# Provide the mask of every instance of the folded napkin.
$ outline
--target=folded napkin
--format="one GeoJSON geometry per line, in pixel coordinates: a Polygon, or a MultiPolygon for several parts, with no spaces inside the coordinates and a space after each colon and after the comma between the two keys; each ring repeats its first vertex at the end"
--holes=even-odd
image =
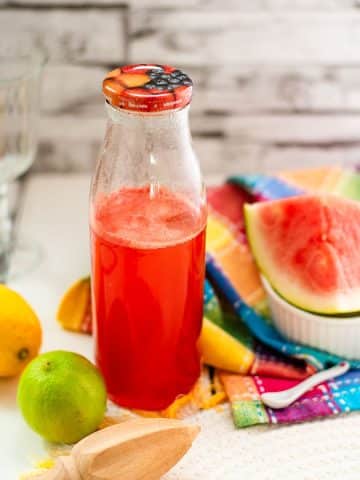
{"type": "Polygon", "coordinates": [[[301,379],[315,371],[334,365],[343,359],[334,355],[288,341],[273,327],[267,311],[265,294],[261,284],[258,272],[247,243],[243,217],[243,206],[245,202],[263,201],[288,197],[308,192],[336,193],[354,199],[360,199],[360,176],[354,172],[344,170],[338,167],[324,168],[282,173],[275,177],[260,175],[247,175],[233,177],[224,185],[210,189],[209,194],[210,212],[207,237],[207,278],[209,282],[206,287],[205,315],[212,319],[248,350],[244,357],[242,373],[236,374],[223,371],[219,374],[231,403],[235,425],[241,427],[264,423],[293,423],[360,409],[360,361],[351,361],[352,371],[335,380],[324,383],[309,392],[288,408],[277,410],[270,409],[261,402],[260,394],[270,391],[279,391],[297,384],[301,379]],[[226,311],[230,308],[232,315],[220,313],[217,320],[211,309],[219,311],[220,306],[215,307],[215,293],[212,285],[221,296],[221,306],[226,311]]]}
{"type": "MultiPolygon", "coordinates": [[[[183,417],[195,412],[200,408],[211,408],[228,397],[231,404],[235,426],[240,428],[258,424],[292,423],[330,416],[345,412],[360,410],[360,361],[352,361],[350,372],[334,380],[323,383],[309,392],[288,408],[277,410],[270,409],[262,403],[260,394],[270,391],[279,391],[295,385],[314,372],[338,363],[343,360],[337,356],[286,340],[273,326],[267,307],[266,297],[260,279],[258,271],[247,243],[243,214],[244,203],[284,198],[309,192],[334,193],[360,201],[360,175],[353,171],[335,167],[320,168],[280,173],[276,176],[254,175],[244,175],[232,177],[225,184],[208,189],[209,213],[207,232],[207,278],[205,284],[204,307],[204,322],[199,345],[205,366],[199,380],[191,392],[177,400],[166,411],[145,414],[175,417],[183,417]]],[[[84,278],[73,285],[65,295],[58,312],[58,319],[64,328],[91,334],[91,311],[89,278],[84,278]]]]}

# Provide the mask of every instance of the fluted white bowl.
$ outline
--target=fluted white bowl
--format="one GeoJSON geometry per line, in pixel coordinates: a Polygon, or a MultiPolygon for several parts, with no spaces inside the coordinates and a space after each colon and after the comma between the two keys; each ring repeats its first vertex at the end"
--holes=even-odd
{"type": "Polygon", "coordinates": [[[311,313],[300,309],[285,301],[272,287],[266,279],[262,276],[262,282],[268,298],[268,302],[274,324],[283,335],[291,340],[329,352],[343,357],[349,359],[360,359],[360,316],[346,317],[341,317],[323,316],[311,313]]]}

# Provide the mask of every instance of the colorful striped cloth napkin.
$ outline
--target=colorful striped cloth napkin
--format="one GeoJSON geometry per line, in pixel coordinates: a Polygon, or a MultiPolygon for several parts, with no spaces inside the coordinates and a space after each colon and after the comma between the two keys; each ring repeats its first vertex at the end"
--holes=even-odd
{"type": "MultiPolygon", "coordinates": [[[[199,342],[204,364],[211,368],[204,367],[198,382],[190,393],[179,398],[163,412],[140,412],[147,415],[182,418],[204,408],[211,408],[228,397],[231,404],[235,426],[240,428],[258,424],[292,423],[330,416],[345,412],[360,410],[360,361],[351,362],[352,370],[341,377],[318,386],[309,392],[288,408],[276,411],[264,406],[260,397],[263,392],[279,391],[292,386],[316,371],[341,362],[339,357],[288,341],[273,327],[267,307],[266,296],[261,284],[259,274],[247,243],[243,214],[244,202],[266,201],[311,192],[334,193],[360,201],[360,174],[337,167],[322,168],[280,173],[276,176],[254,175],[243,175],[230,178],[226,184],[208,189],[209,213],[207,232],[207,274],[204,299],[204,322],[199,342]]],[[[65,329],[91,334],[90,281],[88,277],[78,280],[65,294],[58,310],[58,320],[65,329]]]]}
{"type": "MultiPolygon", "coordinates": [[[[241,345],[243,353],[243,363],[238,370],[242,373],[218,372],[231,403],[235,426],[242,427],[258,424],[293,423],[360,409],[360,361],[351,362],[352,370],[343,376],[320,385],[309,392],[288,408],[275,410],[265,407],[261,401],[260,394],[269,391],[278,391],[292,386],[316,370],[328,367],[341,361],[339,357],[288,341],[272,326],[266,307],[266,299],[257,270],[247,243],[243,217],[243,206],[245,202],[263,201],[297,195],[307,192],[330,192],[360,200],[360,175],[337,167],[315,169],[281,173],[275,177],[260,175],[248,175],[232,177],[226,184],[209,190],[210,212],[207,237],[207,279],[205,301],[205,316],[218,326],[241,345]],[[214,288],[221,299],[219,303],[214,288]]],[[[232,352],[224,343],[224,351],[232,352]]]]}

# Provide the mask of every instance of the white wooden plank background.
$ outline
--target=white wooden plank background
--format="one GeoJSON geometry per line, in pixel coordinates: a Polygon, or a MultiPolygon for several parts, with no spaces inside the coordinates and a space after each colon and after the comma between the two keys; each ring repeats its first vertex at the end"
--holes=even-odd
{"type": "Polygon", "coordinates": [[[278,63],[313,63],[325,65],[357,63],[360,59],[360,50],[353,47],[360,44],[360,13],[355,12],[305,13],[300,12],[292,13],[257,13],[228,12],[221,10],[207,12],[203,10],[155,11],[135,11],[131,18],[130,39],[130,51],[133,60],[141,62],[143,58],[150,55],[150,60],[172,63],[175,54],[180,62],[195,65],[204,63],[213,65],[246,63],[271,65],[278,63]]]}
{"type": "MultiPolygon", "coordinates": [[[[244,115],[262,112],[267,114],[284,113],[288,112],[343,113],[360,112],[360,65],[345,67],[292,66],[264,67],[244,65],[209,67],[185,67],[195,83],[195,89],[192,110],[198,112],[226,113],[231,116],[240,113],[244,115]]],[[[47,113],[82,113],[88,115],[92,113],[101,114],[102,108],[101,82],[108,69],[105,65],[89,65],[62,63],[50,63],[45,71],[43,90],[43,110],[47,113]]]]}
{"type": "Polygon", "coordinates": [[[195,142],[204,172],[211,174],[234,171],[282,168],[341,161],[357,163],[360,159],[360,0],[184,0],[180,3],[169,0],[0,0],[0,38],[5,41],[25,40],[30,43],[44,45],[50,56],[43,83],[43,114],[40,127],[40,146],[35,168],[39,170],[92,170],[105,126],[101,81],[105,73],[115,65],[140,61],[170,62],[187,71],[195,81],[195,93],[192,108],[192,126],[195,142]]]}
{"type": "Polygon", "coordinates": [[[117,62],[124,57],[123,24],[123,13],[117,10],[97,10],[85,8],[75,10],[69,9],[10,9],[0,10],[0,29],[2,41],[31,43],[42,46],[48,52],[51,62],[69,61],[74,62],[97,62],[101,63],[112,62],[117,62]]]}
{"type": "Polygon", "coordinates": [[[245,11],[276,11],[286,9],[298,11],[331,10],[358,8],[360,4],[359,0],[224,0],[220,3],[219,0],[183,0],[175,4],[174,0],[69,0],[0,0],[0,5],[19,6],[37,6],[41,5],[54,6],[62,6],[71,4],[76,6],[93,5],[99,6],[104,5],[126,6],[132,8],[173,8],[180,9],[189,7],[204,8],[218,8],[220,5],[222,9],[231,9],[245,11]]]}

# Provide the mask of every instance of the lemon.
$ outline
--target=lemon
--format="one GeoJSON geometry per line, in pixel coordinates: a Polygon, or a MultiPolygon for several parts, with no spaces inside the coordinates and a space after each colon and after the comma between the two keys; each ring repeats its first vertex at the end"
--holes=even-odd
{"type": "Polygon", "coordinates": [[[48,441],[59,443],[74,443],[96,430],[104,417],[106,405],[106,391],[103,379],[96,367],[84,357],[75,353],[64,351],[52,351],[39,356],[26,367],[20,379],[17,396],[18,404],[25,419],[30,427],[48,441]]]}
{"type": "Polygon", "coordinates": [[[41,338],[42,336],[40,323],[35,313],[28,303],[17,293],[4,285],[0,284],[0,377],[8,377],[18,375],[28,363],[32,359],[37,355],[41,345],[41,338]]]}

